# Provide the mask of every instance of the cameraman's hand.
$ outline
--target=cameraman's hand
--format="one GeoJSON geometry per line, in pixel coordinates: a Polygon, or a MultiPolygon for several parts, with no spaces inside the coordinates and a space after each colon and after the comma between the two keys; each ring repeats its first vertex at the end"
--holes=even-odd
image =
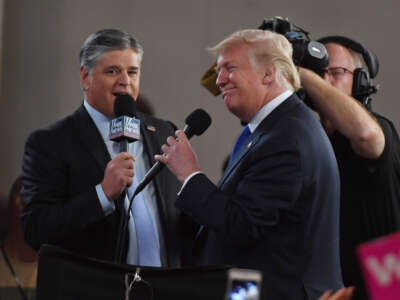
{"type": "Polygon", "coordinates": [[[352,148],[359,156],[369,159],[377,159],[382,154],[385,143],[385,138],[382,130],[379,124],[363,106],[355,99],[344,92],[339,84],[334,86],[329,82],[323,79],[315,73],[309,70],[300,67],[299,72],[302,85],[319,115],[328,135],[332,135],[336,130],[349,139],[352,148]]]}

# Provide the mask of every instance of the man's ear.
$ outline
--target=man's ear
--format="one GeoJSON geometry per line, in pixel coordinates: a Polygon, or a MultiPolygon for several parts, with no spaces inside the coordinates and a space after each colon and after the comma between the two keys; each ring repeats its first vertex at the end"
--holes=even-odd
{"type": "Polygon", "coordinates": [[[83,90],[85,90],[89,89],[90,85],[90,78],[89,73],[82,65],[80,68],[80,77],[81,83],[83,90]]]}
{"type": "Polygon", "coordinates": [[[266,66],[264,70],[264,76],[262,80],[262,83],[266,85],[270,85],[271,83],[275,81],[276,70],[274,66],[266,66]]]}

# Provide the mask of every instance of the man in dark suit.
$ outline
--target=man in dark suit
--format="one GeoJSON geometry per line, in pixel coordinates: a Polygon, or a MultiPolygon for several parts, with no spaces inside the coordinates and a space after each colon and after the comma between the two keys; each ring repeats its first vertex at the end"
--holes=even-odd
{"type": "MultiPolygon", "coordinates": [[[[89,36],[82,46],[80,53],[80,75],[85,98],[83,104],[71,115],[47,128],[36,131],[29,136],[25,148],[22,177],[23,181],[22,199],[25,205],[22,216],[26,240],[37,250],[44,243],[57,245],[86,256],[107,260],[114,260],[121,216],[127,209],[127,198],[122,191],[129,186],[128,195],[132,193],[154,161],[153,156],[159,152],[162,144],[175,130],[174,126],[170,123],[139,113],[141,138],[136,142],[129,145],[129,152],[119,153],[118,144],[109,140],[109,123],[114,117],[113,109],[115,98],[120,94],[130,94],[135,100],[138,95],[143,48],[134,37],[120,30],[109,29],[99,31],[89,36]]],[[[173,205],[180,183],[165,169],[142,193],[142,202],[135,198],[135,202],[141,203],[142,207],[132,209],[128,237],[122,237],[128,240],[123,261],[132,264],[156,266],[180,266],[182,229],[181,224],[182,220],[178,210],[173,205]],[[144,217],[140,220],[134,215],[138,211],[144,217]],[[143,240],[143,236],[147,237],[151,236],[152,240],[143,240]]]]}
{"type": "Polygon", "coordinates": [[[299,77],[292,60],[292,49],[290,43],[282,36],[269,31],[253,30],[243,30],[235,33],[210,50],[217,55],[217,86],[221,90],[224,102],[228,109],[242,121],[248,123],[234,150],[228,167],[218,185],[214,185],[200,170],[196,157],[184,133],[177,130],[177,139],[169,136],[162,149],[166,155],[157,155],[156,159],[166,164],[183,184],[176,205],[202,226],[194,246],[194,260],[201,265],[218,264],[229,264],[244,268],[260,269],[263,273],[263,299],[317,299],[326,289],[336,289],[342,287],[339,257],[339,177],[337,165],[332,148],[322,127],[311,111],[293,94],[299,87],[299,77]]]}

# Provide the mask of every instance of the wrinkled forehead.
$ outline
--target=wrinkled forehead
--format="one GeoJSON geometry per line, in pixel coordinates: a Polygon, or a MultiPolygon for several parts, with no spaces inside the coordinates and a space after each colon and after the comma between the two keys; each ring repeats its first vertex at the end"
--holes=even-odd
{"type": "Polygon", "coordinates": [[[140,57],[137,52],[132,49],[127,48],[129,49],[117,50],[113,50],[105,52],[99,57],[96,63],[96,65],[118,65],[122,64],[128,66],[139,68],[141,63],[140,58],[140,57]]]}
{"type": "Polygon", "coordinates": [[[226,64],[245,60],[245,59],[249,59],[249,46],[245,44],[234,44],[221,50],[217,57],[217,68],[219,68],[226,65],[226,64]]]}
{"type": "Polygon", "coordinates": [[[328,52],[330,61],[329,67],[344,67],[350,70],[353,70],[355,66],[351,52],[345,47],[339,44],[335,43],[327,43],[324,45],[328,52]]]}

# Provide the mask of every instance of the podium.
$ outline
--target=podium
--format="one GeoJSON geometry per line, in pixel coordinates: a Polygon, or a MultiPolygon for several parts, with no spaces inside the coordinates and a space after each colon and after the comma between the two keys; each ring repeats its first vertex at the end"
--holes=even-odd
{"type": "MultiPolygon", "coordinates": [[[[39,253],[39,258],[36,300],[77,300],[82,299],[87,300],[126,299],[126,292],[127,284],[131,283],[135,273],[139,270],[137,266],[129,265],[122,265],[80,256],[55,246],[43,245],[39,253]],[[126,283],[127,275],[129,282],[126,283]]],[[[205,299],[210,300],[224,300],[227,284],[227,272],[230,266],[214,266],[212,267],[159,268],[151,267],[140,267],[139,277],[144,280],[133,283],[129,299],[142,300],[178,300],[182,299],[187,300],[205,299]]]]}

